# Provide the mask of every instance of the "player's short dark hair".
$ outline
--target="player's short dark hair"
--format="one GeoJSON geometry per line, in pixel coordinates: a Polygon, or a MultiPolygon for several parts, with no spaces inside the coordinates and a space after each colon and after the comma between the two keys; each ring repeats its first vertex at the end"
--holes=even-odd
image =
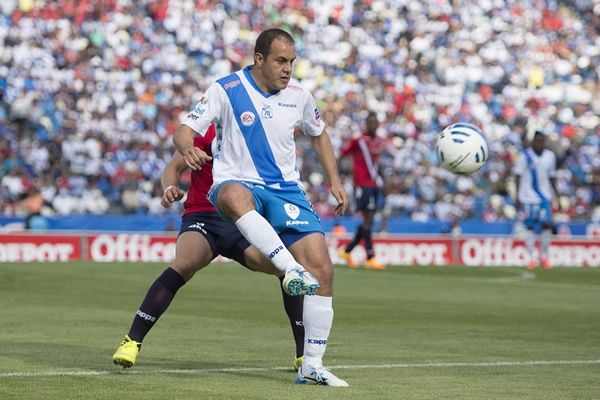
{"type": "Polygon", "coordinates": [[[293,38],[287,31],[277,28],[272,28],[263,31],[256,40],[255,48],[254,53],[259,53],[266,59],[271,51],[271,46],[273,41],[278,38],[292,44],[296,44],[293,38]]]}

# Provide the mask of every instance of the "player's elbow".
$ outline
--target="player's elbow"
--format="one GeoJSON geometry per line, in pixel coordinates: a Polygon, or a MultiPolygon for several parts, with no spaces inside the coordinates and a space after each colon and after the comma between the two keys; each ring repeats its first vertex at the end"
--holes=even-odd
{"type": "Polygon", "coordinates": [[[195,134],[191,129],[185,125],[180,125],[176,130],[173,136],[173,143],[178,151],[182,154],[184,154],[184,149],[189,146],[193,146],[193,138],[195,134]]]}

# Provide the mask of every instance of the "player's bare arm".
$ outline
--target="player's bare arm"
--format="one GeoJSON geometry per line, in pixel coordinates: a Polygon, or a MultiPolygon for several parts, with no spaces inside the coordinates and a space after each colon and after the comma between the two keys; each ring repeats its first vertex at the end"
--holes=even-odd
{"type": "Polygon", "coordinates": [[[165,167],[161,176],[161,182],[163,189],[163,195],[161,199],[161,205],[165,208],[169,208],[173,203],[182,199],[185,193],[178,186],[179,179],[182,172],[186,170],[188,167],[182,155],[177,152],[176,151],[172,158],[165,167]]]}
{"type": "Polygon", "coordinates": [[[173,137],[173,141],[178,152],[182,155],[185,162],[188,167],[194,170],[200,169],[204,163],[212,159],[213,158],[200,149],[194,146],[193,141],[194,137],[198,134],[193,129],[186,125],[182,124],[176,129],[173,137]]]}
{"type": "Polygon", "coordinates": [[[318,136],[311,136],[311,143],[317,157],[317,158],[323,167],[331,185],[331,193],[338,203],[337,207],[335,209],[335,214],[338,216],[342,216],[347,210],[349,203],[349,196],[342,184],[339,175],[337,167],[337,162],[329,136],[325,130],[318,136]]]}

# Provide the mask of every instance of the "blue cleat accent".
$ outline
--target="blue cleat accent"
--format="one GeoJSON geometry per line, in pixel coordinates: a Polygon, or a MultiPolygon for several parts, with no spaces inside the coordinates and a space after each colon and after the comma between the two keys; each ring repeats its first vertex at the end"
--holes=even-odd
{"type": "Polygon", "coordinates": [[[349,385],[347,382],[337,377],[333,374],[327,369],[323,367],[302,369],[304,367],[300,367],[297,375],[296,382],[297,384],[316,385],[321,385],[337,387],[348,387],[349,385]]]}
{"type": "Polygon", "coordinates": [[[320,286],[316,278],[302,267],[299,266],[287,271],[282,284],[284,290],[289,296],[311,295],[315,295],[315,290],[319,288],[320,286]]]}

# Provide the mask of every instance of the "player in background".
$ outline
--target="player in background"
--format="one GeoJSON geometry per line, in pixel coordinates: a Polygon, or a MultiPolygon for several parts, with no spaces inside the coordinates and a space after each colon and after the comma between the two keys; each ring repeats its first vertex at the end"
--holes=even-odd
{"type": "MultiPolygon", "coordinates": [[[[208,161],[201,169],[192,172],[191,182],[185,202],[180,231],[177,239],[175,260],[156,280],[151,286],[134,318],[129,332],[113,356],[114,363],[129,368],[134,364],[144,339],[160,317],[167,309],[178,290],[193,277],[195,273],[208,265],[219,254],[232,259],[252,270],[278,276],[281,282],[284,273],[277,269],[245,239],[235,226],[224,222],[206,196],[212,182],[212,162],[208,161]]],[[[184,192],[178,188],[179,176],[188,168],[182,156],[176,152],[163,171],[161,180],[164,190],[161,203],[163,207],[168,208],[175,202],[183,198],[184,192]]],[[[289,318],[296,344],[296,357],[293,364],[296,370],[301,366],[304,343],[304,329],[302,320],[303,296],[291,296],[284,292],[282,287],[284,307],[289,318]]],[[[210,147],[215,135],[215,126],[211,125],[204,136],[199,136],[194,139],[194,145],[208,154],[212,154],[210,147]]]]}
{"type": "Polygon", "coordinates": [[[353,179],[355,192],[356,208],[362,215],[362,222],[358,227],[352,240],[339,253],[340,258],[345,259],[349,267],[355,268],[359,266],[354,260],[351,254],[352,250],[363,240],[365,245],[367,258],[364,264],[366,268],[379,269],[385,269],[385,265],[380,263],[376,258],[373,250],[372,229],[375,214],[378,208],[382,192],[383,178],[380,172],[380,156],[385,150],[384,139],[376,135],[379,123],[375,112],[370,112],[366,119],[366,129],[359,137],[354,137],[342,147],[338,161],[339,165],[347,155],[352,155],[353,179]]]}
{"type": "Polygon", "coordinates": [[[531,142],[530,146],[521,151],[513,169],[517,190],[516,209],[524,215],[524,223],[527,228],[525,242],[529,258],[527,269],[534,269],[538,261],[534,255],[536,234],[541,228],[540,237],[540,254],[541,266],[546,269],[551,269],[551,264],[548,258],[548,251],[550,246],[552,231],[552,202],[557,194],[555,174],[557,161],[555,153],[545,147],[546,136],[540,131],[536,131],[531,142]]]}
{"type": "Polygon", "coordinates": [[[294,40],[288,32],[276,28],[263,31],[257,38],[253,56],[254,64],[220,79],[211,85],[184,122],[175,130],[174,143],[190,168],[197,169],[206,161],[206,154],[193,146],[193,137],[204,133],[209,124],[218,123],[220,127],[213,153],[214,184],[208,196],[224,219],[236,225],[245,237],[280,269],[287,272],[283,284],[287,292],[305,294],[303,319],[305,331],[304,359],[296,378],[298,384],[318,384],[332,386],[349,386],[323,366],[323,359],[333,321],[333,267],[320,220],[304,193],[296,163],[295,128],[309,136],[314,151],[330,181],[332,194],[338,203],[335,214],[342,215],[348,206],[348,196],[339,177],[333,148],[312,94],[292,77],[296,51],[294,40]]]}

